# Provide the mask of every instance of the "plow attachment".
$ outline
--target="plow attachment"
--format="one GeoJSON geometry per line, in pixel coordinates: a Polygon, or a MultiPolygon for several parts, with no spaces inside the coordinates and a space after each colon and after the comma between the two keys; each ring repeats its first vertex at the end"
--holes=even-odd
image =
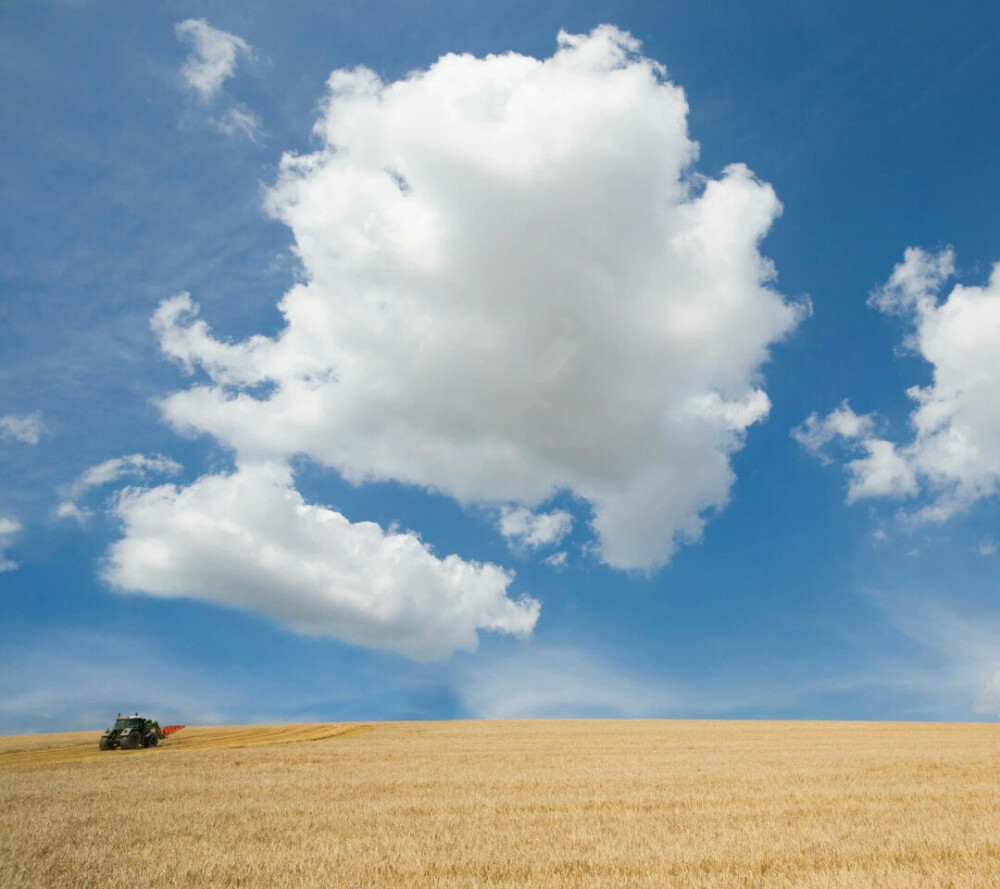
{"type": "Polygon", "coordinates": [[[161,731],[164,737],[167,737],[186,727],[187,726],[181,725],[169,725],[161,728],[161,731]]]}

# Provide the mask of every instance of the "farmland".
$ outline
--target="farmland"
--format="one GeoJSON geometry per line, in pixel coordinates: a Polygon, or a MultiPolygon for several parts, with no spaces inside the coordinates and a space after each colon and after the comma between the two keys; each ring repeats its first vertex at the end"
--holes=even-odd
{"type": "Polygon", "coordinates": [[[0,885],[7,887],[95,886],[220,887],[661,887],[982,887],[1000,885],[1000,725],[565,720],[543,721],[340,724],[186,729],[155,750],[96,754],[97,733],[0,738],[0,885]]]}

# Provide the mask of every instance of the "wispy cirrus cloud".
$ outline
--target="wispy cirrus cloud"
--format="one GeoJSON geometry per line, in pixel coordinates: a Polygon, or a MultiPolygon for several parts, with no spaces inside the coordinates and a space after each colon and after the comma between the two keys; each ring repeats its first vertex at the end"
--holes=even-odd
{"type": "Polygon", "coordinates": [[[916,595],[910,590],[905,596],[879,596],[875,600],[897,630],[921,646],[928,657],[912,664],[900,664],[891,672],[883,675],[886,687],[904,690],[925,703],[928,712],[953,713],[952,719],[977,714],[1000,718],[1000,612],[969,607],[965,610],[942,595],[916,595]]]}
{"type": "MultiPolygon", "coordinates": [[[[696,718],[748,716],[781,718],[818,702],[850,692],[858,698],[855,710],[839,711],[848,718],[864,712],[862,699],[900,691],[896,672],[878,667],[844,669],[833,667],[821,670],[796,664],[727,663],[725,671],[705,670],[693,677],[689,671],[681,678],[664,665],[654,670],[632,666],[620,658],[598,653],[588,644],[531,644],[515,649],[459,661],[451,681],[466,713],[477,718],[696,718]]],[[[924,702],[937,691],[926,687],[907,689],[907,700],[896,705],[902,707],[924,702]]]]}
{"type": "Polygon", "coordinates": [[[102,487],[125,479],[133,481],[141,480],[153,475],[175,475],[181,471],[181,466],[175,461],[161,455],[132,454],[107,460],[88,468],[65,490],[64,497],[56,509],[56,515],[61,518],[70,518],[84,524],[93,514],[93,510],[79,502],[83,498],[94,488],[102,487]]]}
{"type": "Polygon", "coordinates": [[[682,714],[691,703],[689,690],[681,685],[644,676],[602,659],[584,649],[564,646],[535,647],[519,652],[487,658],[465,666],[457,681],[458,692],[465,708],[475,717],[492,719],[519,718],[601,717],[618,718],[663,717],[682,714]]]}
{"type": "Polygon", "coordinates": [[[244,712],[249,703],[231,687],[206,677],[205,671],[176,666],[169,658],[158,654],[153,645],[129,636],[54,629],[26,644],[0,643],[0,658],[6,666],[0,673],[0,733],[83,730],[100,730],[116,712],[136,710],[154,713],[160,721],[206,724],[232,722],[234,713],[244,712]],[[122,670],[119,665],[123,661],[141,665],[141,669],[122,670]]]}
{"type": "MultiPolygon", "coordinates": [[[[187,87],[198,95],[205,105],[215,104],[217,99],[223,95],[223,86],[235,73],[240,60],[251,60],[255,58],[254,48],[245,40],[234,34],[212,27],[203,19],[189,19],[175,25],[175,36],[190,47],[190,52],[181,69],[182,80],[187,87]]],[[[211,121],[218,131],[233,138],[244,138],[256,143],[262,135],[262,124],[258,115],[244,103],[229,100],[229,105],[223,111],[211,114],[211,121]]]]}
{"type": "Polygon", "coordinates": [[[232,137],[239,136],[248,139],[252,142],[256,142],[261,137],[262,125],[259,116],[244,104],[237,104],[226,110],[216,121],[216,125],[220,132],[232,137]]]}
{"type": "Polygon", "coordinates": [[[178,39],[190,46],[190,52],[181,69],[181,74],[187,86],[198,93],[206,101],[215,97],[220,91],[225,81],[233,76],[240,58],[253,58],[254,49],[241,37],[211,26],[203,19],[188,19],[175,25],[175,33],[178,39]]]}

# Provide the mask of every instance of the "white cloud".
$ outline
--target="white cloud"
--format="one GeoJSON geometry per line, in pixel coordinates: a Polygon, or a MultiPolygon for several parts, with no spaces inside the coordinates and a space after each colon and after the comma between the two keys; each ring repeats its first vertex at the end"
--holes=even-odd
{"type": "Polygon", "coordinates": [[[87,469],[64,491],[66,498],[57,506],[56,517],[73,519],[84,525],[93,515],[93,511],[77,502],[93,488],[103,486],[122,479],[139,480],[155,475],[174,475],[180,472],[182,467],[176,462],[161,455],[146,456],[142,454],[133,454],[110,459],[87,469]]]}
{"type": "Polygon", "coordinates": [[[983,556],[990,556],[995,554],[998,548],[996,543],[993,541],[985,541],[976,547],[976,551],[983,556]]]}
{"type": "Polygon", "coordinates": [[[167,597],[188,596],[262,612],[303,633],[328,635],[350,643],[395,651],[418,660],[442,659],[456,650],[474,650],[479,629],[525,636],[531,633],[539,615],[539,603],[526,597],[515,602],[506,595],[513,575],[496,566],[465,561],[453,555],[440,559],[413,533],[384,533],[374,522],[353,523],[329,508],[307,504],[294,488],[290,468],[276,463],[245,465],[231,475],[206,476],[186,487],[166,485],[147,490],[127,489],[119,495],[116,511],[124,526],[124,537],[110,548],[105,576],[117,588],[167,597]]]}
{"type": "Polygon", "coordinates": [[[4,517],[0,516],[0,573],[16,570],[20,564],[6,557],[5,551],[8,541],[7,539],[23,529],[19,522],[9,517],[4,517]]]}
{"type": "Polygon", "coordinates": [[[545,558],[544,561],[551,566],[557,568],[561,568],[566,566],[568,553],[564,551],[560,551],[545,558]]]}
{"type": "Polygon", "coordinates": [[[567,511],[557,510],[547,513],[533,513],[525,507],[512,508],[508,506],[501,509],[499,523],[501,533],[510,543],[532,549],[537,549],[545,546],[556,545],[571,531],[573,522],[572,516],[567,511]]]}
{"type": "Polygon", "coordinates": [[[815,411],[798,427],[792,430],[793,437],[824,463],[832,462],[827,450],[832,441],[842,441],[863,455],[847,463],[846,467],[850,478],[847,496],[848,503],[867,497],[904,497],[916,493],[918,486],[913,469],[900,456],[890,442],[877,438],[874,431],[876,424],[873,415],[857,415],[845,399],[838,408],[822,419],[815,411]]]}
{"type": "Polygon", "coordinates": [[[87,523],[94,515],[93,510],[81,506],[74,501],[66,500],[59,503],[56,509],[56,517],[61,518],[72,519],[83,525],[87,523]]]}
{"type": "Polygon", "coordinates": [[[168,457],[158,454],[148,457],[144,454],[127,454],[123,457],[115,457],[93,466],[81,473],[74,483],[64,490],[66,497],[55,510],[58,518],[73,519],[83,524],[93,515],[93,511],[76,502],[93,488],[101,487],[123,479],[129,479],[135,481],[154,475],[175,475],[181,471],[181,465],[168,457]]]}
{"type": "Polygon", "coordinates": [[[259,117],[245,105],[237,104],[226,110],[219,118],[216,124],[219,130],[227,136],[242,136],[255,143],[260,135],[261,125],[259,117]]]}
{"type": "Polygon", "coordinates": [[[146,456],[142,454],[133,454],[110,459],[87,469],[72,485],[71,490],[74,496],[79,496],[91,488],[105,485],[123,478],[137,479],[146,477],[150,474],[178,474],[182,467],[176,462],[161,455],[146,456]]]}
{"type": "Polygon", "coordinates": [[[822,419],[815,411],[798,427],[792,430],[793,437],[811,452],[824,458],[823,449],[834,440],[839,438],[851,441],[869,437],[874,427],[874,419],[869,415],[859,415],[852,411],[846,399],[839,407],[822,419]]]}
{"type": "Polygon", "coordinates": [[[954,255],[950,249],[934,254],[910,247],[885,286],[872,293],[869,303],[881,311],[905,316],[913,325],[905,344],[933,367],[933,380],[927,387],[911,386],[906,394],[917,404],[909,418],[914,437],[904,445],[875,436],[870,418],[855,416],[846,403],[822,421],[814,413],[796,433],[796,438],[815,451],[838,435],[860,453],[846,465],[851,478],[847,499],[928,495],[928,502],[915,514],[918,519],[942,520],[1000,491],[1000,338],[1000,264],[996,265],[986,287],[955,286],[943,301],[938,296],[945,281],[954,271],[954,255]],[[843,424],[844,417],[858,421],[853,430],[843,424]]]}
{"type": "Polygon", "coordinates": [[[905,497],[914,495],[918,490],[918,485],[913,467],[897,451],[892,443],[881,439],[869,438],[859,443],[865,455],[846,463],[850,479],[847,498],[849,503],[859,499],[874,497],[905,497]]]}
{"type": "Polygon", "coordinates": [[[232,76],[240,57],[253,57],[253,49],[245,40],[235,35],[212,27],[203,19],[190,19],[176,24],[175,31],[177,38],[191,47],[191,51],[181,70],[181,74],[188,86],[197,91],[203,99],[211,99],[219,92],[225,80],[232,76]]]}
{"type": "Polygon", "coordinates": [[[0,536],[12,534],[21,530],[21,524],[15,520],[8,517],[0,517],[0,536]]]}
{"type": "Polygon", "coordinates": [[[872,293],[868,301],[869,305],[887,314],[907,315],[935,309],[937,300],[936,296],[945,281],[955,273],[954,251],[949,248],[934,254],[910,246],[904,252],[904,261],[896,266],[886,284],[872,293]]]}
{"type": "Polygon", "coordinates": [[[600,557],[617,568],[652,568],[667,561],[678,543],[698,539],[707,516],[726,505],[734,478],[729,457],[770,407],[759,376],[771,345],[791,331],[805,312],[774,291],[775,269],[757,248],[781,208],[773,190],[737,163],[713,181],[693,174],[698,145],[687,137],[685,96],[629,35],[605,25],[588,35],[561,35],[554,57],[452,55],[389,85],[365,68],[335,71],[316,131],[324,145],[310,156],[286,155],[266,206],[293,231],[307,279],[287,292],[279,305],[287,324],[278,336],[228,343],[213,336],[186,293],[165,301],[153,320],[164,350],[191,370],[203,368],[210,380],[162,401],[163,413],[180,431],[209,433],[235,450],[241,460],[280,459],[303,453],[357,482],[387,478],[444,492],[463,502],[534,508],[562,489],[590,503],[600,557]]]}
{"type": "Polygon", "coordinates": [[[11,414],[0,416],[0,440],[12,440],[34,445],[38,444],[42,434],[46,431],[42,421],[40,411],[32,414],[20,416],[11,414]]]}

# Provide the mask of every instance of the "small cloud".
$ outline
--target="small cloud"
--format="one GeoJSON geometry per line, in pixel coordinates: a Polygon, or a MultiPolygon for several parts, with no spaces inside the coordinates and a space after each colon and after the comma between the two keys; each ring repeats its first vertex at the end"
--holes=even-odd
{"type": "Polygon", "coordinates": [[[61,518],[73,519],[83,526],[93,515],[93,511],[85,507],[81,507],[73,501],[66,500],[60,503],[56,510],[56,517],[61,518]]]}
{"type": "Polygon", "coordinates": [[[0,573],[16,570],[20,564],[6,557],[5,551],[7,543],[7,539],[23,529],[21,524],[13,518],[7,517],[0,517],[0,573]]]}
{"type": "Polygon", "coordinates": [[[916,558],[920,556],[922,552],[917,548],[909,550],[906,554],[906,556],[912,558],[916,558]]]}
{"type": "Polygon", "coordinates": [[[862,498],[879,497],[905,497],[915,493],[918,486],[915,472],[905,456],[889,441],[875,437],[875,415],[857,415],[845,399],[838,408],[822,419],[815,411],[799,426],[792,429],[792,437],[825,464],[833,462],[825,449],[837,439],[859,456],[845,464],[850,478],[847,496],[848,504],[862,498]]]}
{"type": "Polygon", "coordinates": [[[191,19],[178,23],[175,27],[175,34],[179,40],[190,45],[191,50],[180,72],[187,85],[194,90],[206,101],[212,100],[221,89],[225,80],[232,76],[240,57],[253,58],[254,50],[245,40],[235,35],[212,27],[203,19],[191,19]]]}
{"type": "Polygon", "coordinates": [[[82,473],[71,489],[76,497],[91,488],[107,484],[122,478],[142,478],[150,474],[160,474],[175,475],[181,471],[181,466],[176,462],[161,455],[146,456],[141,454],[133,454],[111,459],[92,467],[82,473]]]}
{"type": "Polygon", "coordinates": [[[544,561],[551,566],[560,568],[565,566],[567,559],[567,553],[564,551],[560,551],[546,558],[544,561]]]}
{"type": "Polygon", "coordinates": [[[41,436],[46,430],[42,422],[40,411],[29,415],[20,416],[11,414],[0,416],[0,440],[12,440],[34,445],[38,444],[41,436]]]}
{"type": "Polygon", "coordinates": [[[924,310],[933,307],[944,282],[955,273],[955,252],[949,247],[935,254],[913,247],[908,247],[904,252],[904,261],[896,266],[887,283],[870,294],[868,301],[869,306],[887,314],[905,315],[914,311],[924,310]]]}
{"type": "Polygon", "coordinates": [[[181,470],[181,466],[175,461],[161,455],[146,456],[142,454],[132,454],[121,457],[109,459],[84,471],[66,491],[66,497],[55,510],[58,518],[72,519],[84,525],[93,515],[93,510],[80,506],[77,501],[93,488],[103,486],[122,479],[140,480],[152,475],[177,475],[181,470]]]}
{"type": "Polygon", "coordinates": [[[997,544],[992,541],[985,541],[976,548],[978,553],[983,556],[991,556],[997,552],[997,544]]]}
{"type": "Polygon", "coordinates": [[[0,517],[0,536],[8,535],[20,531],[22,527],[19,522],[8,517],[0,517]]]}
{"type": "Polygon", "coordinates": [[[822,452],[826,445],[839,438],[849,441],[867,438],[874,428],[874,418],[870,415],[859,415],[854,412],[846,399],[839,407],[822,419],[815,411],[800,425],[792,429],[792,437],[810,452],[818,456],[825,462],[830,462],[822,452]]]}
{"type": "Polygon", "coordinates": [[[508,506],[501,509],[499,527],[502,534],[512,545],[518,545],[531,549],[537,549],[545,546],[556,545],[571,531],[573,522],[572,516],[568,512],[561,510],[536,514],[524,507],[513,508],[508,506]]]}
{"type": "Polygon", "coordinates": [[[882,529],[876,529],[872,534],[873,539],[877,542],[881,543],[885,542],[888,538],[888,534],[882,529]]]}
{"type": "Polygon", "coordinates": [[[231,137],[241,136],[255,143],[257,142],[261,132],[261,123],[259,117],[247,106],[240,104],[230,108],[216,121],[216,125],[220,132],[231,137]]]}

